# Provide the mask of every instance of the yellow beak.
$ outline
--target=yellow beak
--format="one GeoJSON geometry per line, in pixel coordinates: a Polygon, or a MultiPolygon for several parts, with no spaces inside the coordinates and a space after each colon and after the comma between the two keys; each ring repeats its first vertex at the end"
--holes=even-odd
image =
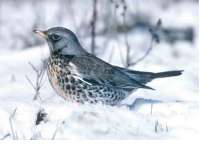
{"type": "Polygon", "coordinates": [[[33,30],[33,32],[42,37],[46,39],[47,37],[47,35],[45,31],[38,30],[34,29],[36,30],[33,30]]]}

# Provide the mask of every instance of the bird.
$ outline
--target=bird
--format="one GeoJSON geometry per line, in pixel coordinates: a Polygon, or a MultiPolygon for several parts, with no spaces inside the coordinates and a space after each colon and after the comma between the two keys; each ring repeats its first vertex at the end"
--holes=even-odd
{"type": "Polygon", "coordinates": [[[146,85],[149,82],[155,79],[177,76],[182,74],[183,70],[179,70],[160,72],[157,73],[132,70],[125,68],[112,65],[106,62],[92,54],[87,52],[81,45],[76,35],[70,30],[66,28],[62,27],[53,27],[46,30],[38,30],[36,29],[32,31],[37,34],[46,40],[48,44],[50,52],[50,56],[47,60],[47,73],[49,81],[52,87],[59,96],[68,101],[85,104],[84,103],[94,104],[101,103],[101,104],[114,106],[119,104],[132,93],[141,88],[146,89],[154,90],[153,88],[146,85]]]}

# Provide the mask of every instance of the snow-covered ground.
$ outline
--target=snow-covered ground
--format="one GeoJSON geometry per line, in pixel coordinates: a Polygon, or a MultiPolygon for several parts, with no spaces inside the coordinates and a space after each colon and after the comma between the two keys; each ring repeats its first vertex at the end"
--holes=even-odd
{"type": "MultiPolygon", "coordinates": [[[[184,71],[183,75],[176,77],[156,80],[148,84],[150,86],[156,89],[155,91],[140,89],[125,100],[122,104],[129,104],[129,107],[124,105],[116,107],[105,106],[101,105],[82,105],[66,102],[55,93],[51,87],[46,74],[43,79],[44,83],[40,91],[40,95],[41,99],[33,100],[34,94],[34,90],[26,78],[27,75],[33,83],[36,79],[36,74],[28,63],[30,62],[39,69],[42,60],[48,56],[48,49],[47,45],[35,47],[29,49],[8,51],[4,50],[0,50],[0,139],[163,139],[192,138],[196,137],[199,131],[198,112],[199,108],[198,93],[198,42],[197,33],[198,24],[196,23],[198,19],[197,6],[186,1],[171,8],[168,8],[167,13],[158,9],[154,9],[153,20],[157,20],[156,18],[162,17],[164,26],[180,27],[192,25],[196,32],[195,43],[189,43],[185,41],[181,41],[171,44],[163,41],[155,47],[146,59],[131,68],[136,70],[157,72],[170,70],[183,69],[184,71]],[[38,125],[36,125],[37,113],[41,110],[47,114],[44,120],[38,125]],[[135,105],[131,105],[135,101],[135,105]],[[175,18],[170,16],[176,16],[175,18]]],[[[97,38],[97,48],[103,50],[97,55],[112,64],[122,66],[120,56],[125,50],[125,46],[122,34],[117,37],[112,39],[107,44],[105,37],[101,36],[97,38]],[[109,58],[112,52],[112,59],[109,58]]],[[[148,46],[149,39],[149,35],[147,31],[136,28],[128,32],[128,38],[131,49],[134,56],[143,56],[148,46]]],[[[142,6],[141,10],[143,11],[154,7],[152,2],[146,7],[146,0],[140,5],[138,0],[135,0],[136,6],[142,6]]],[[[87,49],[91,39],[87,36],[80,39],[83,45],[87,49]]],[[[131,6],[131,12],[136,10],[134,5],[129,2],[128,6],[131,6]]]]}
{"type": "MultiPolygon", "coordinates": [[[[51,139],[55,136],[55,139],[73,139],[77,138],[92,139],[111,139],[115,138],[124,139],[167,138],[177,138],[175,137],[187,138],[196,136],[198,129],[197,115],[198,107],[198,95],[196,83],[192,83],[191,76],[196,74],[191,74],[190,70],[186,69],[183,75],[178,77],[158,80],[151,83],[150,85],[158,90],[153,91],[140,89],[128,98],[124,103],[131,103],[137,98],[143,98],[137,100],[136,105],[129,108],[125,106],[118,107],[82,105],[74,104],[66,102],[56,95],[50,86],[46,74],[44,77],[44,85],[41,90],[41,99],[33,101],[34,90],[26,78],[26,74],[35,83],[36,75],[28,63],[30,62],[39,68],[41,60],[48,55],[48,48],[45,46],[22,51],[3,53],[0,57],[0,74],[1,78],[0,83],[0,137],[3,137],[9,133],[11,134],[11,124],[10,117],[16,108],[15,116],[12,119],[12,124],[14,129],[18,136],[18,139],[51,139]],[[44,109],[47,114],[46,121],[38,125],[35,124],[37,114],[40,109],[44,109]]],[[[148,60],[148,63],[144,63],[144,69],[139,63],[138,67],[143,70],[161,71],[171,69],[184,69],[184,63],[178,61],[174,62],[176,67],[172,65],[164,67],[155,62],[148,60]]],[[[12,135],[5,139],[14,138],[12,135]]],[[[189,57],[187,53],[185,57],[189,57]]]]}

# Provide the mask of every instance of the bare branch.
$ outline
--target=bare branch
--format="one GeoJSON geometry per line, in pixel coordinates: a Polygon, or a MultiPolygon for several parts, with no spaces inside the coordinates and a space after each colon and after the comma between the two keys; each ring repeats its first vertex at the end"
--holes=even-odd
{"type": "Polygon", "coordinates": [[[158,128],[159,124],[158,119],[155,123],[155,133],[159,132],[158,131],[158,128]]]}
{"type": "Polygon", "coordinates": [[[28,81],[30,84],[34,89],[35,91],[36,89],[32,82],[27,75],[25,76],[28,81]]]}
{"type": "Polygon", "coordinates": [[[34,71],[38,73],[39,71],[30,61],[29,64],[32,68],[34,71]]]}
{"type": "Polygon", "coordinates": [[[58,130],[58,125],[55,130],[51,139],[51,140],[55,140],[55,138],[57,134],[58,130]]]}
{"type": "Polygon", "coordinates": [[[145,54],[141,57],[138,59],[134,61],[129,63],[129,66],[132,66],[143,60],[149,55],[152,50],[155,44],[154,39],[155,38],[152,38],[148,49],[147,49],[145,54]]]}
{"type": "Polygon", "coordinates": [[[15,114],[17,110],[17,109],[16,107],[11,115],[10,114],[9,120],[11,132],[13,139],[16,140],[18,139],[18,136],[15,130],[14,131],[13,121],[15,114]]]}
{"type": "Polygon", "coordinates": [[[96,32],[96,28],[97,14],[97,0],[93,0],[93,14],[91,22],[91,28],[92,26],[91,31],[91,52],[94,56],[96,54],[95,51],[95,44],[96,32]]]}
{"type": "Polygon", "coordinates": [[[3,140],[12,135],[9,133],[8,133],[1,138],[0,139],[1,140],[3,140]]]}
{"type": "Polygon", "coordinates": [[[65,121],[61,121],[63,122],[58,122],[55,130],[51,139],[51,140],[55,140],[57,134],[61,126],[61,125],[65,123],[65,121]]]}
{"type": "Polygon", "coordinates": [[[135,65],[146,58],[150,53],[153,49],[154,45],[160,41],[157,32],[160,30],[162,23],[161,19],[158,20],[154,29],[149,29],[149,31],[151,35],[151,39],[148,49],[147,49],[145,54],[141,57],[134,61],[131,58],[133,57],[129,54],[131,53],[130,47],[127,36],[127,31],[126,26],[127,28],[126,21],[126,14],[127,8],[125,0],[121,0],[123,7],[122,17],[123,17],[124,34],[124,39],[126,47],[126,56],[124,61],[122,61],[125,67],[128,68],[134,65],[135,65]]]}
{"type": "Polygon", "coordinates": [[[155,125],[154,129],[155,133],[162,132],[168,132],[169,130],[168,131],[168,126],[167,123],[164,127],[163,124],[161,124],[157,119],[155,122],[155,125]]]}
{"type": "MultiPolygon", "coordinates": [[[[126,16],[127,10],[127,5],[125,1],[123,0],[121,0],[123,8],[123,11],[121,15],[122,15],[123,21],[123,26],[124,38],[126,49],[126,57],[124,61],[123,58],[124,57],[121,57],[121,59],[125,67],[128,68],[130,65],[130,46],[128,41],[127,32],[126,16]]],[[[122,56],[122,54],[120,55],[122,56]]]]}
{"type": "Polygon", "coordinates": [[[151,109],[150,113],[152,116],[153,112],[153,105],[155,104],[151,103],[151,109]]]}
{"type": "Polygon", "coordinates": [[[46,68],[46,63],[43,59],[42,62],[42,67],[41,65],[40,69],[37,69],[33,64],[29,62],[29,64],[32,68],[36,74],[36,80],[34,84],[28,76],[26,76],[26,78],[35,91],[35,93],[33,99],[34,100],[36,100],[39,96],[40,101],[41,100],[40,91],[41,87],[44,85],[43,80],[44,75],[46,68]]]}

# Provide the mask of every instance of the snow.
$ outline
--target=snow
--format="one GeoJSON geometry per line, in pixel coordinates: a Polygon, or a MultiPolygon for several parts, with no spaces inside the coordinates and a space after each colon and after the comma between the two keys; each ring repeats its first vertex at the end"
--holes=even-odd
{"type": "MultiPolygon", "coordinates": [[[[181,27],[193,26],[196,31],[196,38],[194,43],[189,43],[185,41],[180,41],[173,44],[162,41],[156,46],[145,60],[130,68],[136,70],[157,72],[170,70],[183,69],[184,73],[180,77],[166,78],[152,81],[148,85],[156,89],[155,91],[140,89],[123,101],[121,106],[104,106],[100,104],[94,105],[84,104],[86,105],[77,104],[65,101],[54,92],[50,85],[46,73],[44,76],[44,83],[41,89],[40,94],[41,99],[33,100],[34,94],[34,90],[26,78],[26,76],[30,78],[35,83],[36,75],[28,62],[39,68],[42,60],[48,57],[49,53],[47,45],[37,46],[22,50],[11,50],[11,45],[14,45],[12,38],[13,33],[7,34],[4,40],[6,45],[0,45],[0,126],[0,139],[105,139],[187,139],[196,138],[199,131],[198,113],[199,109],[198,92],[198,55],[197,22],[198,18],[197,7],[193,2],[185,1],[174,6],[170,6],[167,10],[168,13],[155,6],[154,1],[141,1],[135,0],[135,7],[130,0],[128,4],[133,14],[137,9],[147,13],[152,7],[155,13],[151,16],[152,20],[157,20],[160,16],[163,20],[163,25],[167,27],[181,27]],[[42,109],[47,115],[45,119],[39,125],[35,125],[37,114],[42,109]],[[12,128],[18,136],[13,138],[12,132],[12,128]],[[10,118],[14,112],[14,117],[10,118]],[[176,19],[170,16],[176,16],[176,19]]],[[[97,50],[103,49],[99,52],[98,57],[114,65],[122,66],[120,54],[124,55],[125,48],[123,34],[118,34],[120,35],[106,43],[106,37],[102,36],[97,37],[97,50]],[[112,59],[109,58],[112,53],[112,59]]],[[[135,57],[143,56],[149,44],[149,35],[147,31],[136,28],[128,32],[128,40],[135,57]]],[[[20,7],[22,8],[18,16],[7,12],[3,19],[10,17],[15,18],[21,22],[20,14],[27,14],[30,10],[30,5],[20,7]]],[[[82,44],[88,49],[90,41],[90,36],[82,37],[80,32],[82,44]]],[[[75,9],[74,5],[78,7],[87,8],[83,3],[79,2],[70,6],[75,9]]],[[[10,12],[14,9],[6,5],[2,10],[10,12]]],[[[46,20],[51,26],[56,25],[50,17],[46,20]]],[[[5,31],[12,27],[9,22],[1,31],[5,31]]],[[[50,7],[54,10],[58,9],[55,0],[50,7]]],[[[82,17],[73,22],[79,25],[83,17],[82,17]]],[[[16,42],[17,48],[22,48],[21,42],[16,42]]],[[[21,30],[16,27],[13,31],[18,32],[21,30]]],[[[77,17],[85,15],[80,12],[77,17]]],[[[28,23],[26,29],[29,30],[30,23],[28,23]]],[[[86,20],[90,16],[88,12],[86,20]]],[[[74,25],[70,25],[74,31],[74,25]]],[[[69,25],[67,22],[62,24],[69,25]]],[[[33,16],[30,12],[28,15],[33,16]]]]}
{"type": "MultiPolygon", "coordinates": [[[[50,86],[46,74],[44,77],[44,86],[41,90],[41,94],[42,100],[33,100],[34,91],[32,87],[26,79],[25,75],[29,76],[33,82],[35,79],[35,74],[28,63],[29,61],[36,66],[40,65],[41,60],[48,56],[48,50],[47,45],[43,47],[38,47],[19,52],[5,53],[0,56],[1,71],[0,102],[0,137],[2,137],[11,131],[9,120],[10,116],[15,109],[17,109],[15,114],[13,123],[19,139],[52,139],[53,137],[56,139],[138,139],[155,139],[178,138],[190,138],[196,135],[198,131],[197,113],[198,109],[197,95],[196,88],[190,87],[188,83],[190,79],[187,73],[179,77],[168,79],[162,79],[158,81],[154,81],[151,85],[157,89],[156,91],[139,90],[128,98],[124,103],[132,103],[137,97],[146,98],[146,100],[143,99],[137,100],[141,102],[137,104],[133,110],[126,106],[116,107],[97,105],[81,105],[63,101],[63,99],[56,95],[50,86]],[[42,108],[47,114],[47,121],[43,122],[39,125],[35,126],[36,114],[42,108]],[[170,81],[170,90],[168,84],[170,81]],[[152,115],[151,112],[151,106],[152,108],[152,115]],[[157,133],[155,130],[157,127],[157,133]]],[[[154,62],[149,63],[145,65],[155,69],[158,65],[154,62]]],[[[6,138],[11,139],[12,135],[6,138]]],[[[160,64],[159,68],[162,68],[160,64]]]]}

